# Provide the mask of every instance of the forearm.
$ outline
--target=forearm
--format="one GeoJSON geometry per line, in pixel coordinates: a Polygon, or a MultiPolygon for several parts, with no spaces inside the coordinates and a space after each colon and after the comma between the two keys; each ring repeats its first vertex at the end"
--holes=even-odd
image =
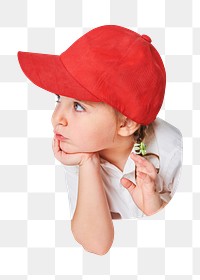
{"type": "Polygon", "coordinates": [[[98,158],[95,157],[88,160],[82,165],[79,168],[79,180],[78,193],[77,204],[75,212],[72,220],[71,227],[73,233],[75,238],[86,250],[100,254],[106,252],[111,247],[114,237],[114,230],[111,216],[102,180],[100,173],[100,164],[98,158]]]}

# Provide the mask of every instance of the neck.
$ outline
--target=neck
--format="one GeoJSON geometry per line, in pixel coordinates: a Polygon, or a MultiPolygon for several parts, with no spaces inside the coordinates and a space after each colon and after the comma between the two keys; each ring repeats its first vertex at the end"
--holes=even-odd
{"type": "Polygon", "coordinates": [[[131,141],[124,141],[124,143],[121,143],[110,148],[102,150],[99,152],[99,156],[105,160],[116,166],[118,168],[123,172],[126,162],[133,148],[134,143],[131,137],[130,140],[131,141]]]}

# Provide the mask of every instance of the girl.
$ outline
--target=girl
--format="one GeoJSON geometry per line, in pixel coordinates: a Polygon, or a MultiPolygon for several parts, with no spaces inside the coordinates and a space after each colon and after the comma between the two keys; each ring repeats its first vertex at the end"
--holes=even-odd
{"type": "Polygon", "coordinates": [[[91,30],[78,39],[64,52],[60,55],[54,55],[25,52],[18,52],[18,57],[21,68],[28,78],[38,86],[57,95],[58,102],[52,117],[52,123],[55,134],[52,147],[55,157],[64,165],[71,213],[71,227],[74,237],[87,251],[102,255],[110,250],[114,237],[114,231],[112,219],[131,218],[154,214],[163,208],[167,204],[174,194],[180,174],[182,158],[182,136],[179,130],[163,120],[156,118],[163,102],[166,83],[166,73],[161,57],[151,42],[151,38],[146,35],[141,35],[124,27],[115,25],[104,25],[91,30]]]}

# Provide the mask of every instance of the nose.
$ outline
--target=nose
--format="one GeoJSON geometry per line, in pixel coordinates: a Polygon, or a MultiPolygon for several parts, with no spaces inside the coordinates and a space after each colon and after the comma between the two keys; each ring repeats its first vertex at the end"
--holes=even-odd
{"type": "Polygon", "coordinates": [[[60,125],[65,126],[69,125],[68,124],[66,110],[65,111],[61,109],[58,109],[56,108],[53,113],[51,119],[52,126],[55,128],[60,125]]]}

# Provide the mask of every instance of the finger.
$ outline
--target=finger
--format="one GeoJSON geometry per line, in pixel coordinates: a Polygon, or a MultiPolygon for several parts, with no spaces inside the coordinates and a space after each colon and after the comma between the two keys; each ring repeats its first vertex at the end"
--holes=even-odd
{"type": "Polygon", "coordinates": [[[136,171],[138,171],[146,174],[152,177],[152,178],[156,178],[155,177],[157,174],[156,169],[154,168],[151,170],[150,170],[147,168],[140,165],[137,165],[136,163],[136,171]]]}
{"type": "Polygon", "coordinates": [[[144,173],[140,172],[139,173],[136,180],[138,186],[140,186],[146,193],[151,194],[155,194],[156,189],[155,180],[154,181],[151,177],[144,173]]]}
{"type": "Polygon", "coordinates": [[[124,187],[130,192],[131,192],[135,189],[136,185],[128,179],[123,177],[120,181],[121,181],[121,183],[123,186],[124,187]]]}
{"type": "Polygon", "coordinates": [[[149,174],[149,175],[151,174],[155,175],[157,173],[155,168],[153,164],[149,161],[143,157],[140,156],[133,153],[131,153],[130,157],[133,159],[139,171],[140,170],[141,172],[145,172],[149,174]]]}
{"type": "Polygon", "coordinates": [[[53,138],[52,141],[52,149],[54,153],[54,151],[55,147],[54,149],[55,145],[55,138],[53,138]]]}
{"type": "Polygon", "coordinates": [[[59,143],[60,144],[58,139],[55,138],[54,143],[54,149],[56,153],[60,152],[61,151],[60,147],[59,143]]]}
{"type": "Polygon", "coordinates": [[[131,153],[130,157],[139,165],[146,166],[144,167],[152,166],[152,163],[143,157],[139,155],[132,153],[131,153]]]}
{"type": "Polygon", "coordinates": [[[54,138],[54,144],[53,148],[54,154],[57,160],[61,161],[63,152],[60,148],[60,141],[59,140],[54,138]]]}
{"type": "Polygon", "coordinates": [[[142,162],[146,159],[140,155],[136,154],[133,152],[130,154],[131,158],[132,158],[137,161],[140,162],[142,162]]]}
{"type": "Polygon", "coordinates": [[[146,173],[139,171],[137,171],[137,177],[143,180],[143,182],[145,182],[147,184],[154,182],[150,176],[146,173]]]}

